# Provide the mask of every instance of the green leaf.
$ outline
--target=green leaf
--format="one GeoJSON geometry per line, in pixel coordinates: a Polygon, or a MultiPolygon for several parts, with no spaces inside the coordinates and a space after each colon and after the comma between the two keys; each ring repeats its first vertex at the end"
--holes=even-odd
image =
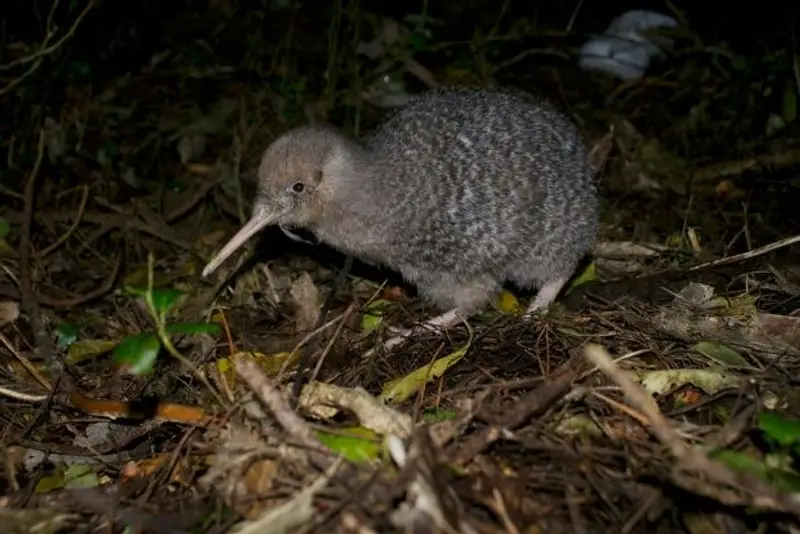
{"type": "Polygon", "coordinates": [[[113,360],[116,365],[126,372],[135,375],[142,375],[151,373],[155,362],[161,347],[161,343],[157,335],[151,331],[123,338],[113,351],[113,360]]]}
{"type": "Polygon", "coordinates": [[[81,464],[73,464],[68,467],[64,475],[64,488],[67,489],[95,487],[100,484],[99,478],[89,465],[81,464]]]}
{"type": "Polygon", "coordinates": [[[506,290],[501,291],[496,300],[496,306],[502,314],[515,314],[521,312],[522,308],[516,296],[506,290]]]}
{"type": "Polygon", "coordinates": [[[757,425],[760,430],[771,439],[780,447],[785,448],[790,447],[796,444],[800,441],[800,421],[792,419],[788,419],[774,412],[761,412],[758,417],[757,425]]]}
{"type": "Polygon", "coordinates": [[[770,472],[772,483],[782,491],[788,493],[795,493],[800,492],[800,477],[797,473],[780,471],[770,472]]]}
{"type": "Polygon", "coordinates": [[[572,436],[587,436],[603,437],[603,431],[594,420],[587,416],[578,414],[564,418],[556,427],[556,431],[559,435],[572,436]]]}
{"type": "Polygon", "coordinates": [[[575,278],[569,286],[566,293],[568,294],[575,288],[581,285],[597,280],[596,269],[595,263],[592,262],[575,278]]]}
{"type": "Polygon", "coordinates": [[[379,299],[373,301],[366,306],[362,315],[361,326],[362,332],[366,334],[370,333],[376,329],[381,323],[383,319],[383,311],[390,306],[393,302],[383,299],[379,299]]]}
{"type": "Polygon", "coordinates": [[[745,472],[755,476],[773,485],[783,492],[794,493],[800,491],[800,475],[792,467],[794,463],[793,459],[790,455],[782,453],[776,453],[766,454],[762,461],[751,455],[740,452],[728,450],[723,450],[711,454],[712,457],[739,471],[745,472]]]}
{"type": "Polygon", "coordinates": [[[10,232],[10,228],[11,230],[10,224],[5,219],[1,218],[0,219],[0,239],[1,239],[5,238],[10,232]]]}
{"type": "Polygon", "coordinates": [[[454,411],[441,408],[430,408],[425,410],[424,410],[422,415],[423,421],[432,423],[433,422],[438,422],[448,420],[454,420],[456,417],[456,412],[454,411]]]}
{"type": "Polygon", "coordinates": [[[55,327],[55,332],[59,349],[63,350],[76,342],[79,329],[75,324],[69,323],[61,323],[55,327]]]}
{"type": "Polygon", "coordinates": [[[384,386],[379,398],[385,401],[390,401],[398,403],[402,403],[421,389],[424,384],[430,380],[437,378],[443,375],[445,371],[458,362],[466,353],[471,343],[467,344],[450,354],[415,370],[403,377],[387,382],[384,386]]]}
{"type": "Polygon", "coordinates": [[[123,292],[127,294],[132,296],[143,297],[148,293],[148,289],[136,286],[128,285],[124,285],[123,292]]]}
{"type": "Polygon", "coordinates": [[[731,410],[727,407],[718,404],[713,406],[712,407],[712,412],[723,422],[729,422],[732,416],[731,410]]]}
{"type": "Polygon", "coordinates": [[[97,339],[89,339],[76,342],[69,346],[67,353],[67,362],[76,364],[95,356],[103,354],[113,350],[117,343],[117,341],[97,339]]]}
{"type": "Polygon", "coordinates": [[[217,334],[220,330],[220,326],[216,323],[176,323],[165,326],[168,334],[201,334],[205,333],[210,334],[217,334]]]}
{"type": "Polygon", "coordinates": [[[65,481],[63,466],[58,466],[51,475],[42,477],[38,480],[34,490],[38,494],[42,494],[63,488],[65,481]]]}
{"type": "Polygon", "coordinates": [[[751,369],[755,368],[742,356],[738,352],[724,344],[714,342],[702,341],[695,344],[693,349],[700,354],[726,367],[733,367],[751,369]]]}
{"type": "Polygon", "coordinates": [[[727,449],[724,449],[710,454],[710,456],[736,470],[749,473],[759,477],[764,478],[768,469],[762,461],[750,455],[736,451],[727,449]]]}
{"type": "Polygon", "coordinates": [[[161,315],[165,315],[173,308],[180,298],[186,292],[173,288],[166,288],[164,289],[153,289],[152,294],[153,303],[157,313],[161,315]]]}
{"type": "Polygon", "coordinates": [[[354,462],[361,463],[367,462],[374,459],[380,454],[381,446],[376,433],[364,427],[353,427],[349,428],[337,429],[335,434],[317,430],[316,435],[320,442],[335,453],[340,454],[349,460],[354,462]]]}

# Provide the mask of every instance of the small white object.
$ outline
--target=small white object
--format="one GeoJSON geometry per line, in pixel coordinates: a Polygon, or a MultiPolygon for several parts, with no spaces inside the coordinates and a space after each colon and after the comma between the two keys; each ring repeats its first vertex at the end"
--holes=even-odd
{"type": "MultiPolygon", "coordinates": [[[[652,42],[640,32],[654,28],[664,27],[673,28],[677,26],[677,21],[673,18],[657,12],[642,10],[633,10],[625,13],[614,19],[602,35],[586,42],[581,48],[579,66],[585,70],[601,71],[625,80],[634,80],[643,76],[653,57],[663,52],[662,48],[652,42]]],[[[673,41],[667,38],[661,38],[664,45],[671,46],[673,41]]]]}
{"type": "Polygon", "coordinates": [[[281,231],[288,237],[294,241],[311,245],[315,245],[318,244],[303,238],[297,234],[293,232],[286,226],[280,223],[278,225],[281,231]]]}

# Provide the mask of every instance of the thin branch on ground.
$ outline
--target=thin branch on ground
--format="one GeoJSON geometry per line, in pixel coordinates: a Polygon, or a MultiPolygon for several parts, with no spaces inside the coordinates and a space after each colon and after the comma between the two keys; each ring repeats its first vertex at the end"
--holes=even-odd
{"type": "MultiPolygon", "coordinates": [[[[784,494],[768,484],[743,472],[735,472],[724,464],[710,458],[698,449],[688,445],[665,417],[661,413],[652,397],[623,370],[619,368],[605,349],[601,345],[589,344],[584,347],[584,355],[614,382],[622,388],[629,401],[635,408],[647,417],[652,432],[670,451],[675,459],[673,475],[676,482],[692,482],[683,480],[687,474],[694,473],[735,490],[743,496],[738,503],[759,507],[770,510],[790,513],[800,518],[800,498],[795,494],[784,494]]],[[[731,505],[735,498],[726,492],[726,501],[731,505]]],[[[700,484],[695,484],[694,491],[701,491],[700,484]]]]}

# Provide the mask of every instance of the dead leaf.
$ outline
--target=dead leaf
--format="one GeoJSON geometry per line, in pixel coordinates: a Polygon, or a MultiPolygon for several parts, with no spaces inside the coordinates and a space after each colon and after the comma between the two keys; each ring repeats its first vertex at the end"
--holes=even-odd
{"type": "Polygon", "coordinates": [[[19,303],[12,301],[4,301],[0,303],[0,327],[13,322],[19,317],[19,303]]]}
{"type": "Polygon", "coordinates": [[[299,403],[302,408],[320,418],[326,419],[334,417],[341,408],[354,414],[362,426],[382,435],[396,435],[402,438],[407,438],[413,429],[413,420],[406,414],[401,413],[385,404],[362,388],[348,388],[320,382],[312,382],[303,388],[300,396],[299,403]]]}
{"type": "Polygon", "coordinates": [[[295,532],[299,527],[308,523],[318,511],[314,506],[314,498],[327,484],[343,460],[339,458],[329,471],[301,491],[296,493],[293,497],[280,504],[265,509],[261,516],[256,519],[239,523],[230,532],[237,534],[255,534],[265,532],[280,534],[295,532]]]}
{"type": "Polygon", "coordinates": [[[302,332],[311,331],[316,325],[321,312],[321,298],[319,290],[308,273],[304,272],[294,282],[290,291],[290,294],[296,306],[296,330],[302,332]]]}
{"type": "Polygon", "coordinates": [[[70,363],[76,364],[97,356],[110,352],[120,342],[117,340],[91,339],[79,340],[68,347],[66,360],[70,363]]]}
{"type": "Polygon", "coordinates": [[[637,375],[643,387],[651,394],[663,394],[677,387],[690,384],[702,390],[708,395],[712,395],[724,388],[737,386],[741,382],[739,378],[726,372],[722,369],[708,368],[704,369],[674,369],[642,372],[637,375]]]}
{"type": "Polygon", "coordinates": [[[266,510],[270,509],[271,501],[252,498],[269,494],[273,487],[274,481],[280,469],[280,465],[277,459],[262,455],[266,447],[259,436],[247,429],[234,425],[220,430],[220,439],[213,456],[205,457],[210,469],[200,479],[201,486],[216,492],[237,512],[250,519],[258,517],[266,510]]]}

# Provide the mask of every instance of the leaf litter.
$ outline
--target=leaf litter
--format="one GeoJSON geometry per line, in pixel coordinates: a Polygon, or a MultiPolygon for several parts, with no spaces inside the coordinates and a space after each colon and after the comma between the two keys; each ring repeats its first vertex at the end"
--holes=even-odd
{"type": "MultiPolygon", "coordinates": [[[[528,38],[547,39],[547,16],[535,21],[513,4],[503,20],[478,32],[443,6],[395,20],[359,7],[309,9],[302,22],[283,3],[242,12],[239,3],[216,3],[202,12],[166,13],[145,2],[141,21],[88,2],[75,2],[46,22],[38,41],[13,29],[5,41],[0,99],[9,111],[0,207],[0,414],[5,422],[2,523],[21,532],[145,531],[242,532],[626,532],[787,531],[798,528],[800,405],[794,382],[800,346],[797,203],[797,89],[782,50],[738,49],[711,27],[676,43],[695,59],[655,70],[637,83],[620,84],[598,74],[581,82],[574,66],[528,63],[528,38]],[[268,230],[258,247],[216,282],[198,279],[202,264],[250,208],[259,153],[282,130],[310,119],[327,118],[350,129],[372,127],[386,111],[369,103],[402,101],[415,85],[431,87],[446,82],[509,83],[564,98],[588,137],[609,205],[594,260],[580,269],[551,312],[525,325],[516,319],[528,295],[509,287],[492,308],[442,335],[420,334],[390,354],[362,357],[386,329],[426,318],[429,311],[394,279],[376,299],[388,275],[359,264],[321,315],[342,257],[268,230]],[[134,45],[109,38],[87,57],[78,40],[127,23],[116,35],[137,35],[146,20],[163,30],[141,41],[143,62],[117,67],[113,49],[134,45]],[[312,370],[297,400],[290,388],[302,350],[311,354],[312,370]],[[57,92],[45,90],[44,73],[61,83],[57,92]],[[42,118],[32,102],[45,102],[50,116],[42,118]]],[[[556,42],[550,52],[570,57],[556,42]]],[[[468,19],[487,19],[483,8],[468,19]]]]}

